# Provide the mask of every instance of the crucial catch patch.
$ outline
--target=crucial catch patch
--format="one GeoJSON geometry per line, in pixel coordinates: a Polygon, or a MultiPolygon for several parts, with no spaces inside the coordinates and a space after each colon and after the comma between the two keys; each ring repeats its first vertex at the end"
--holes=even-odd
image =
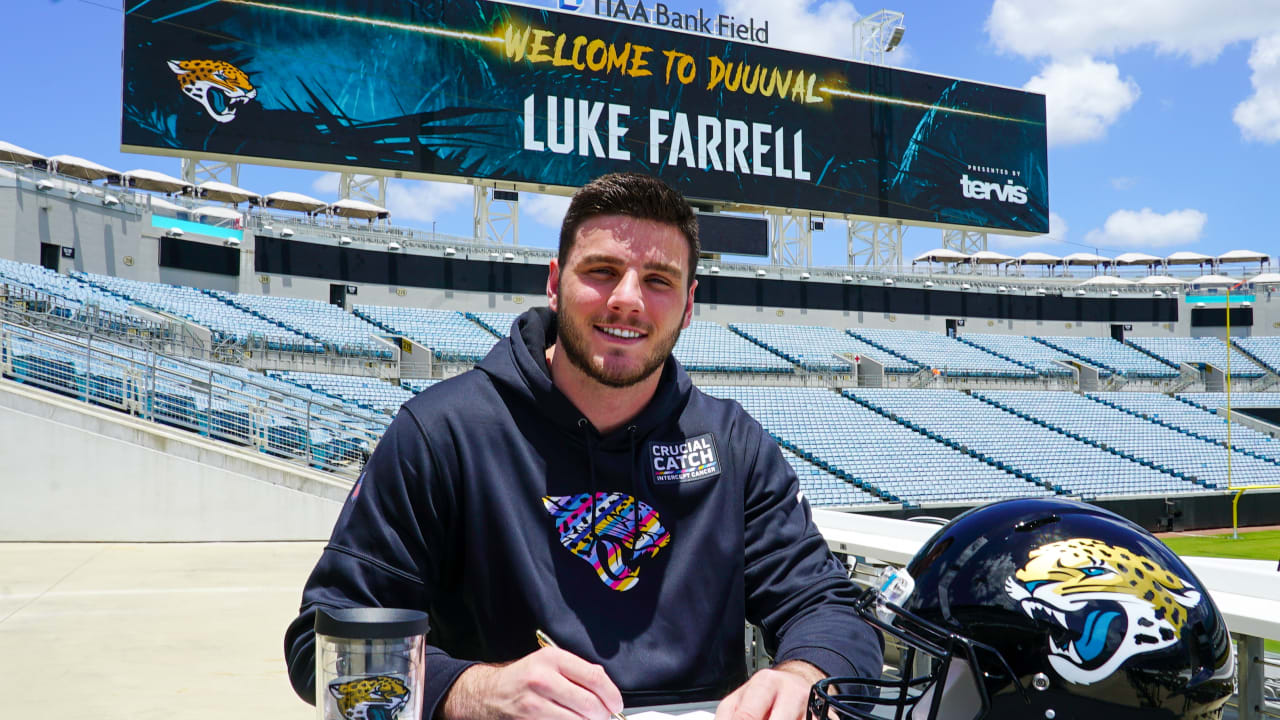
{"type": "Polygon", "coordinates": [[[649,459],[655,484],[675,484],[710,478],[718,476],[721,471],[718,451],[713,435],[708,433],[671,443],[653,442],[649,443],[649,459]]]}

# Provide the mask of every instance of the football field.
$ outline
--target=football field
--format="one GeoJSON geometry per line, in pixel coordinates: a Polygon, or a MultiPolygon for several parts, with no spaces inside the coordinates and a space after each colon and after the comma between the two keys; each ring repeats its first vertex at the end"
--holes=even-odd
{"type": "MultiPolygon", "coordinates": [[[[1223,531],[1205,531],[1201,533],[1192,533],[1162,536],[1161,539],[1180,555],[1247,559],[1268,560],[1280,564],[1280,530],[1264,530],[1239,533],[1239,538],[1233,538],[1231,529],[1223,531]]],[[[1280,653],[1280,641],[1270,639],[1265,642],[1267,651],[1280,653]]]]}

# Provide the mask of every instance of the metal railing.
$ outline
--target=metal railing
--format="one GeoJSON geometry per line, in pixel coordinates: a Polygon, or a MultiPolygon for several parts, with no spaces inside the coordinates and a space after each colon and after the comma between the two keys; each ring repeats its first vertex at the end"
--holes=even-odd
{"type": "Polygon", "coordinates": [[[209,349],[191,332],[189,327],[179,322],[160,322],[104,310],[93,303],[67,299],[12,282],[0,282],[0,320],[23,326],[46,329],[54,333],[87,339],[109,340],[125,346],[157,352],[205,359],[209,357],[209,349]]]}
{"type": "Polygon", "coordinates": [[[235,445],[256,450],[298,464],[352,477],[357,475],[391,419],[298,389],[297,393],[284,389],[282,383],[254,379],[250,373],[208,362],[176,358],[107,341],[64,336],[41,329],[0,322],[0,369],[5,377],[96,405],[235,445]]]}

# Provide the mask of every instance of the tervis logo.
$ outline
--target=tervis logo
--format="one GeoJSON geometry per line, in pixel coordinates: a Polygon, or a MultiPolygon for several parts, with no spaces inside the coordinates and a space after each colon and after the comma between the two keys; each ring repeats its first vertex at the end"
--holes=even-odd
{"type": "Polygon", "coordinates": [[[1027,195],[1027,187],[1020,185],[1015,185],[1012,179],[1007,180],[1005,184],[975,180],[971,180],[966,173],[960,180],[963,196],[968,199],[985,200],[995,200],[1000,202],[1024,205],[1028,202],[1027,195]]]}

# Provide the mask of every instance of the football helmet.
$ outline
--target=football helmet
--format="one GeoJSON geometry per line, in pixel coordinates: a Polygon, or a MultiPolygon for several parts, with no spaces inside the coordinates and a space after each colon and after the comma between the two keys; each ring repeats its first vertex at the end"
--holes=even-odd
{"type": "Polygon", "coordinates": [[[940,529],[918,552],[903,571],[890,572],[858,597],[858,613],[903,646],[897,678],[827,678],[812,687],[808,709],[809,720],[893,718],[900,720],[1068,720],[1217,719],[1235,687],[1234,647],[1223,619],[1202,584],[1173,552],[1143,529],[1116,514],[1084,503],[1057,499],[1023,499],[998,502],[970,510],[940,529]]]}

